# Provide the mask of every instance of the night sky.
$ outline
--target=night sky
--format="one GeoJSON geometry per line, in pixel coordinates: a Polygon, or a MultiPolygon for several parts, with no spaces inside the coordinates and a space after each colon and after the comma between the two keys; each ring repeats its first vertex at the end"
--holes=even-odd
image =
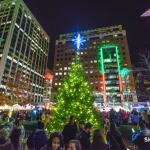
{"type": "Polygon", "coordinates": [[[150,17],[142,18],[139,16],[150,7],[150,0],[24,0],[24,1],[37,19],[49,35],[51,39],[50,53],[49,54],[48,68],[53,69],[53,60],[54,54],[55,40],[58,39],[58,35],[62,33],[74,32],[107,26],[116,25],[122,24],[124,28],[127,32],[127,36],[130,50],[131,54],[131,60],[134,65],[137,60],[138,52],[144,51],[146,48],[150,49],[150,17]]]}

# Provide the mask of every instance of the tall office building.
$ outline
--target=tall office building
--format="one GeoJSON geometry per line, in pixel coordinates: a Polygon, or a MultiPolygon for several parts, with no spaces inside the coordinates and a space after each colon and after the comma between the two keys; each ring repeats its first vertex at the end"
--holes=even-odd
{"type": "Polygon", "coordinates": [[[44,74],[47,67],[48,56],[49,46],[49,37],[47,34],[33,15],[32,13],[23,1],[24,0],[1,0],[0,3],[0,60],[0,86],[1,92],[6,92],[10,90],[7,87],[7,85],[9,78],[13,79],[13,83],[17,86],[21,80],[27,79],[28,80],[24,83],[25,87],[28,81],[30,92],[24,89],[24,93],[29,94],[35,102],[41,102],[43,98],[44,82],[44,74]],[[20,81],[16,81],[19,79],[20,81]]]}
{"type": "MultiPolygon", "coordinates": [[[[102,102],[111,104],[116,103],[120,104],[121,102],[137,100],[135,98],[135,92],[133,76],[131,72],[123,78],[121,75],[124,71],[131,69],[131,63],[128,46],[125,29],[123,30],[121,25],[117,25],[119,26],[114,26],[94,29],[92,30],[82,31],[81,34],[83,37],[84,35],[87,42],[81,49],[80,56],[81,54],[81,60],[84,65],[85,72],[92,87],[94,93],[96,97],[97,95],[97,100],[102,102]]],[[[55,56],[54,63],[54,68],[55,76],[53,84],[54,91],[56,92],[63,81],[65,75],[67,75],[69,69],[69,65],[75,57],[75,50],[72,40],[76,33],[69,33],[60,35],[58,40],[56,42],[55,56]]]]}

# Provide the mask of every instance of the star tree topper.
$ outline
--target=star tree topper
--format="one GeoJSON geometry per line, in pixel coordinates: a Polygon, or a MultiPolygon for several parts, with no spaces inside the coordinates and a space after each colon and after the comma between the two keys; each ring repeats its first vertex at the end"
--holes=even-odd
{"type": "Polygon", "coordinates": [[[85,42],[87,41],[83,38],[85,37],[82,37],[78,32],[77,37],[76,35],[74,39],[71,40],[73,41],[75,46],[76,46],[76,50],[79,52],[84,43],[85,42]]]}

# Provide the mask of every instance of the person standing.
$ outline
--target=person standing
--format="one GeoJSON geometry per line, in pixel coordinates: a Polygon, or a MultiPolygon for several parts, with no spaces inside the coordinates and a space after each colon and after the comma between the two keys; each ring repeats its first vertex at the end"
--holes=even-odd
{"type": "Polygon", "coordinates": [[[143,122],[142,124],[141,122],[140,127],[140,131],[132,135],[132,142],[133,142],[138,146],[138,150],[149,150],[150,148],[150,131],[143,122]]]}
{"type": "Polygon", "coordinates": [[[37,128],[33,136],[33,141],[35,150],[41,150],[41,148],[42,148],[46,145],[47,141],[47,136],[44,129],[44,123],[40,121],[38,123],[38,130],[37,128]]]}
{"type": "Polygon", "coordinates": [[[90,150],[109,150],[109,149],[108,145],[105,144],[103,138],[101,134],[101,131],[98,129],[97,128],[94,132],[93,139],[93,141],[91,145],[90,150]]]}
{"type": "Polygon", "coordinates": [[[80,137],[85,129],[85,122],[84,121],[80,121],[79,124],[78,132],[77,135],[77,139],[80,139],[80,137]]]}
{"type": "Polygon", "coordinates": [[[69,141],[76,138],[78,130],[77,125],[75,122],[75,117],[73,116],[71,116],[69,120],[69,123],[65,125],[65,126],[62,133],[64,138],[64,142],[66,146],[67,145],[69,141]]]}
{"type": "Polygon", "coordinates": [[[106,137],[109,147],[110,150],[126,150],[126,148],[124,144],[123,140],[120,133],[119,132],[116,127],[115,124],[111,124],[110,127],[110,131],[108,132],[106,137]]]}
{"type": "Polygon", "coordinates": [[[19,121],[19,127],[21,132],[19,140],[20,146],[20,148],[24,150],[25,148],[25,130],[23,124],[23,120],[21,118],[19,121]]]}
{"type": "Polygon", "coordinates": [[[149,117],[146,109],[143,114],[143,119],[147,127],[150,128],[150,124],[149,117]]]}
{"type": "Polygon", "coordinates": [[[13,128],[10,134],[10,138],[15,150],[20,150],[20,146],[19,141],[21,134],[21,129],[19,127],[19,120],[16,120],[14,123],[13,128]]]}
{"type": "Polygon", "coordinates": [[[82,148],[82,150],[89,150],[90,148],[91,143],[90,142],[91,133],[92,125],[91,123],[86,123],[85,128],[84,132],[83,130],[81,137],[80,135],[80,140],[79,138],[82,148]]]}
{"type": "Polygon", "coordinates": [[[134,125],[138,125],[140,120],[140,117],[137,111],[134,111],[132,117],[132,122],[134,125]]]}

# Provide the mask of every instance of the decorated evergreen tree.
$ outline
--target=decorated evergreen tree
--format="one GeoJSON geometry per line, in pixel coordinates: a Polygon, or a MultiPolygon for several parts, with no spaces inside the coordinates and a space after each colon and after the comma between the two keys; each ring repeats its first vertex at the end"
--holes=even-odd
{"type": "Polygon", "coordinates": [[[70,71],[66,77],[65,78],[63,83],[60,87],[56,99],[56,108],[54,112],[52,113],[52,117],[49,126],[49,130],[50,132],[55,131],[62,131],[64,127],[64,125],[68,122],[69,116],[74,115],[77,121],[82,121],[89,122],[93,124],[95,128],[97,128],[101,127],[102,123],[99,112],[97,112],[93,105],[95,101],[95,99],[91,88],[90,85],[87,80],[84,71],[83,66],[79,59],[79,57],[76,57],[76,60],[72,63],[70,67],[70,71]]]}

